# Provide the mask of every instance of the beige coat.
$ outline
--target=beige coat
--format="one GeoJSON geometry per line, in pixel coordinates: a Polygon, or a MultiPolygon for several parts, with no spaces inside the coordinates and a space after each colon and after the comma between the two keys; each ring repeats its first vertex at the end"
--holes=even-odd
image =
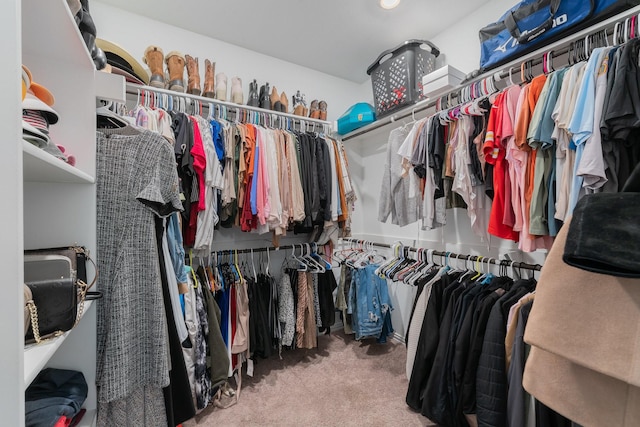
{"type": "Polygon", "coordinates": [[[533,347],[526,365],[523,383],[526,390],[559,413],[585,426],[640,426],[640,316],[640,279],[628,279],[588,272],[565,264],[562,260],[569,225],[568,221],[560,231],[545,263],[537,288],[535,301],[528,322],[524,338],[533,347]]]}

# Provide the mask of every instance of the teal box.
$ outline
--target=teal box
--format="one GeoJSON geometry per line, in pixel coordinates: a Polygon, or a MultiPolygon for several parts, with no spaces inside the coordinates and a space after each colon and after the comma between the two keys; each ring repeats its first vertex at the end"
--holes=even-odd
{"type": "Polygon", "coordinates": [[[337,120],[338,124],[338,134],[343,135],[375,121],[375,111],[372,105],[363,102],[361,103],[356,103],[351,107],[337,120]]]}

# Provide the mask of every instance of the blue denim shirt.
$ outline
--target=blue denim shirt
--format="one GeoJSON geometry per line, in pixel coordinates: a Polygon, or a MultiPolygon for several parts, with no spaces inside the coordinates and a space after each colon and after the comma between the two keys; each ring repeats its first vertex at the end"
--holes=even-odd
{"type": "Polygon", "coordinates": [[[187,283],[187,274],[184,261],[185,257],[185,251],[184,251],[182,235],[179,224],[178,212],[174,212],[168,219],[167,230],[167,241],[174,271],[177,279],[177,283],[187,283]]]}
{"type": "MultiPolygon", "coordinates": [[[[366,337],[373,337],[380,338],[386,318],[390,321],[390,317],[386,315],[392,308],[386,280],[381,278],[375,274],[376,265],[368,265],[363,268],[354,270],[349,293],[347,313],[352,314],[352,326],[357,340],[366,337]]],[[[391,329],[390,325],[386,326],[391,329]]]]}

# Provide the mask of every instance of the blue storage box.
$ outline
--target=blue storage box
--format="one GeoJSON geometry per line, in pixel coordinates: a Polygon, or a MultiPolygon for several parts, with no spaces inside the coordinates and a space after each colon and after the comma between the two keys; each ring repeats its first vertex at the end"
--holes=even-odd
{"type": "Polygon", "coordinates": [[[352,131],[375,121],[375,112],[373,106],[367,103],[361,102],[363,103],[356,103],[345,112],[338,120],[338,134],[344,135],[352,131]]]}

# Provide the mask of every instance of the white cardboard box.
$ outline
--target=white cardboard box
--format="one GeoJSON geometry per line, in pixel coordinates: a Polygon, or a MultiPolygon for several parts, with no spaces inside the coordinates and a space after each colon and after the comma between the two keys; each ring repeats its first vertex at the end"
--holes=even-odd
{"type": "Polygon", "coordinates": [[[428,97],[431,98],[435,97],[445,92],[450,89],[457,87],[467,74],[449,65],[444,66],[423,76],[423,94],[428,97]]]}

